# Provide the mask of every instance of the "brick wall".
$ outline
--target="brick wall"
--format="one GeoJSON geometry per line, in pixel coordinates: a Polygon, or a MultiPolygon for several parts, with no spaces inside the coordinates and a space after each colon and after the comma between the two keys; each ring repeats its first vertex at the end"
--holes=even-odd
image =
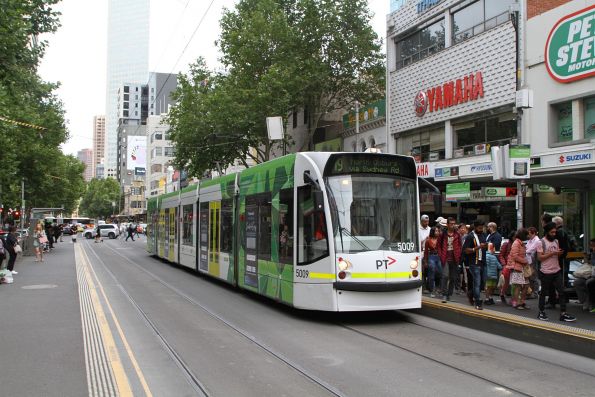
{"type": "Polygon", "coordinates": [[[527,0],[527,20],[533,17],[541,14],[571,1],[572,0],[527,0]]]}

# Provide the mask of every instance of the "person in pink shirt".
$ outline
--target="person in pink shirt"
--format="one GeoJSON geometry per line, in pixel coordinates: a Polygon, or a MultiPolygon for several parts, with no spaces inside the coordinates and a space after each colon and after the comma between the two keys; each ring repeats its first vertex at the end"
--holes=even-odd
{"type": "Polygon", "coordinates": [[[532,274],[529,278],[529,286],[531,290],[530,297],[533,298],[537,297],[537,293],[539,290],[539,280],[537,274],[537,246],[543,244],[538,236],[538,230],[534,227],[527,228],[528,234],[528,240],[526,244],[526,255],[529,265],[532,269],[532,274]]]}
{"type": "Polygon", "coordinates": [[[545,321],[549,319],[545,311],[545,299],[550,290],[550,286],[553,286],[559,295],[560,311],[560,321],[569,322],[576,321],[575,317],[566,313],[566,303],[564,290],[562,284],[562,270],[559,264],[558,258],[564,254],[556,238],[556,223],[550,222],[544,226],[545,236],[543,240],[545,244],[537,244],[537,258],[541,264],[539,272],[539,278],[541,282],[541,290],[539,296],[539,310],[538,319],[545,321]]]}

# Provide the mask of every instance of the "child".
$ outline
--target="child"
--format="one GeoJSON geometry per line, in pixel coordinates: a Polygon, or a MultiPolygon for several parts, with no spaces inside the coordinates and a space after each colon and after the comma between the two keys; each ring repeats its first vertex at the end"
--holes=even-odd
{"type": "Polygon", "coordinates": [[[495,302],[491,297],[495,290],[498,282],[499,273],[502,269],[502,266],[498,260],[495,254],[495,248],[493,243],[488,243],[488,249],[486,255],[486,269],[487,277],[485,289],[485,301],[484,301],[486,305],[493,305],[495,302]]]}

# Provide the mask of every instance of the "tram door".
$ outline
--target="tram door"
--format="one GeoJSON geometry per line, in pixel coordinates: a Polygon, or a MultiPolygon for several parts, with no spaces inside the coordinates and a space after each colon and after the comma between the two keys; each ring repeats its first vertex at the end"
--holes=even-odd
{"type": "Polygon", "coordinates": [[[258,288],[258,271],[259,261],[269,261],[271,258],[271,193],[263,193],[246,197],[245,228],[246,248],[246,264],[244,280],[245,285],[258,288]]]}
{"type": "Polygon", "coordinates": [[[199,270],[207,273],[209,268],[208,257],[209,229],[208,227],[209,213],[209,202],[202,202],[199,206],[199,229],[200,233],[199,252],[199,270]]]}
{"type": "Polygon", "coordinates": [[[209,274],[210,274],[216,277],[220,277],[220,265],[219,261],[220,249],[220,238],[221,208],[221,201],[211,201],[209,204],[209,230],[210,234],[209,243],[209,274]]]}

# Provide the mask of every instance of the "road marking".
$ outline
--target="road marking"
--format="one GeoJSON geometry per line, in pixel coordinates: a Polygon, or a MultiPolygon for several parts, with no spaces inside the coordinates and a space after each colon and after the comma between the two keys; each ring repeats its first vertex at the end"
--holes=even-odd
{"type": "MultiPolygon", "coordinates": [[[[93,274],[98,283],[98,287],[103,297],[122,342],[125,348],[127,354],[135,370],[137,376],[147,397],[152,397],[152,394],[142,371],[136,359],[132,349],[127,340],[115,313],[108,299],[101,283],[100,283],[96,273],[92,266],[89,266],[90,270],[93,274]]],[[[82,253],[90,265],[90,261],[85,250],[82,248],[82,253]]]]}

